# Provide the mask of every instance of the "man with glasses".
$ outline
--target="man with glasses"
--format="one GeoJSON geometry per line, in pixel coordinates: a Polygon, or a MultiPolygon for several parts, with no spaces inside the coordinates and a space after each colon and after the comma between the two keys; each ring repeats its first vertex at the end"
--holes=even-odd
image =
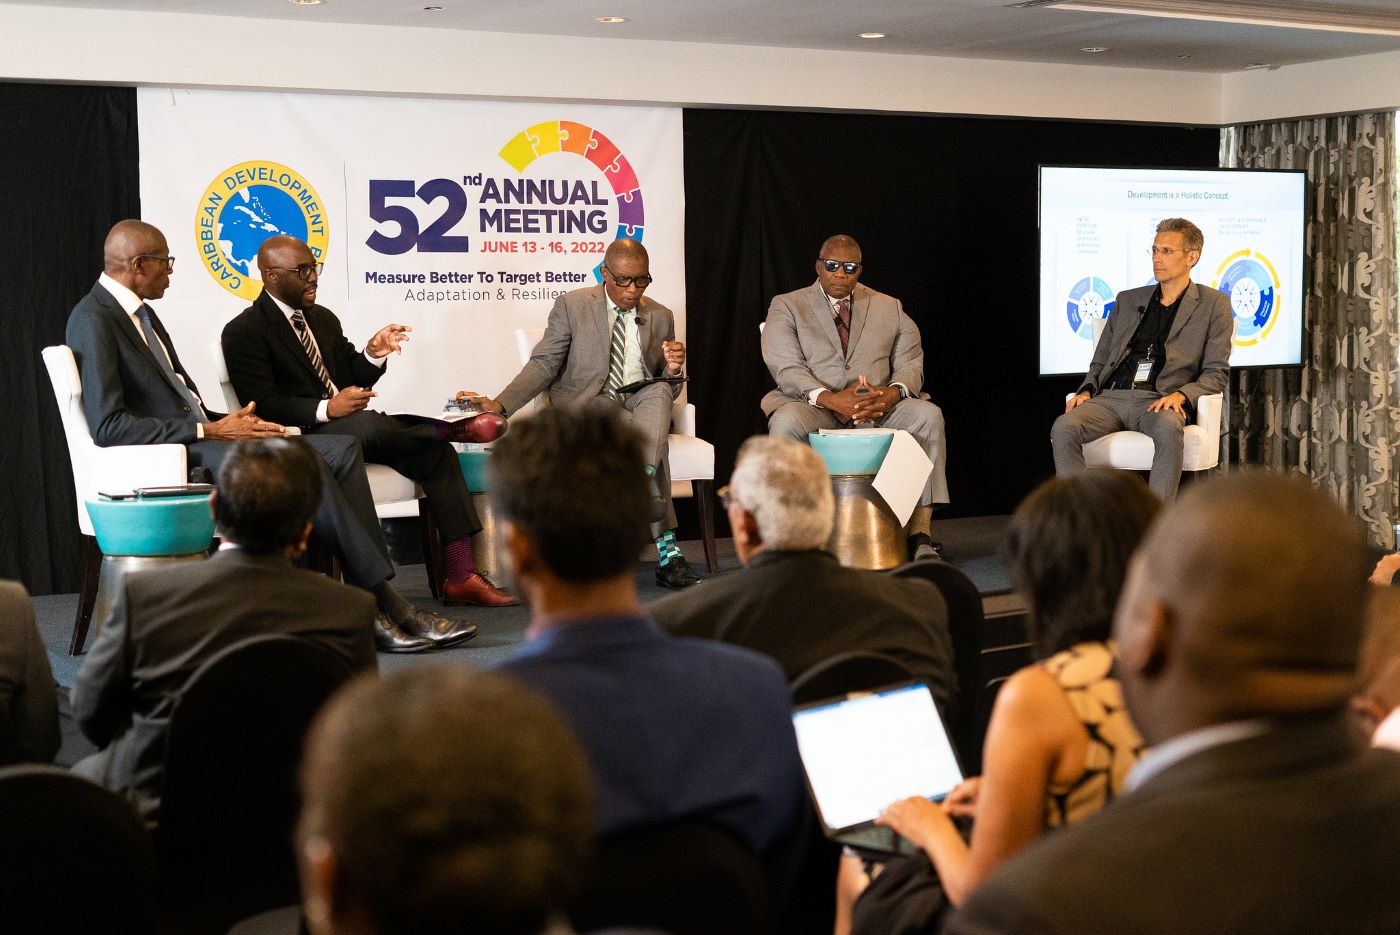
{"type": "MultiPolygon", "coordinates": [[[[90,293],[77,303],[67,323],[66,342],[74,353],[81,374],[84,412],[95,443],[100,446],[174,443],[185,444],[190,467],[216,473],[237,442],[243,439],[287,435],[285,426],[258,417],[253,402],[226,416],[207,407],[180,359],[169,334],[149,303],[164,296],[174,265],[165,236],[153,226],[135,219],[117,222],[104,242],[104,271],[90,293]]],[[[347,582],[371,592],[380,612],[376,622],[376,638],[382,651],[411,652],[437,645],[430,637],[405,633],[404,626],[418,633],[453,626],[453,622],[414,608],[389,584],[394,572],[375,512],[358,443],[346,436],[328,435],[306,439],[321,458],[321,499],[312,519],[314,537],[341,560],[347,582]]]]}
{"type": "MultiPolygon", "coordinates": [[[[338,316],[316,302],[321,267],[304,241],[280,234],[263,242],[257,256],[264,289],[254,304],[224,326],[222,342],[229,377],[240,399],[255,403],[263,416],[300,427],[305,436],[346,435],[360,439],[365,462],[385,464],[422,485],[444,542],[445,576],[441,591],[443,603],[453,605],[508,606],[516,601],[476,571],[470,539],[481,527],[451,441],[467,441],[465,421],[446,427],[410,424],[368,407],[375,383],[384,375],[390,353],[401,353],[412,328],[391,322],[371,337],[361,353],[345,338],[338,316]]],[[[476,629],[460,621],[423,634],[448,645],[469,638],[476,629]]]]}
{"type": "Polygon", "coordinates": [[[1052,427],[1051,439],[1057,475],[1085,469],[1083,445],[1112,432],[1128,430],[1144,433],[1153,439],[1154,451],[1148,486],[1166,502],[1175,498],[1182,471],[1185,421],[1202,395],[1221,393],[1227,384],[1233,333],[1233,316],[1228,295],[1191,281],[1191,270],[1200,259],[1204,236],[1196,225],[1185,218],[1168,218],[1158,223],[1151,255],[1156,284],[1120,292],[1078,393],[1072,397],[1052,427]]]}
{"type": "Polygon", "coordinates": [[[636,240],[621,237],[608,246],[601,268],[602,285],[570,291],[558,297],[550,313],[544,335],[520,373],[494,398],[472,393],[463,394],[485,410],[510,415],[545,391],[552,405],[581,408],[599,406],[617,410],[643,435],[645,460],[651,472],[655,514],[651,528],[659,559],[655,577],[659,585],[678,590],[701,580],[687,562],[676,541],[667,462],[667,445],[673,401],[680,391],[680,383],[651,382],[627,393],[622,388],[652,378],[681,375],[685,360],[685,345],[675,339],[673,314],[668,308],[642,295],[652,281],[647,250],[636,240]]]}
{"type": "Polygon", "coordinates": [[[761,338],[763,358],[778,386],[760,401],[771,434],[806,443],[808,433],[828,429],[874,426],[906,430],[924,449],[934,466],[908,525],[910,559],[940,558],[941,545],[931,539],[930,520],[935,506],[948,504],[944,423],[941,408],[921,397],[923,357],[919,330],[896,299],[858,284],[863,268],[861,248],[852,237],[838,233],[822,243],[815,265],[817,281],[808,287],[773,298],[761,338]]]}

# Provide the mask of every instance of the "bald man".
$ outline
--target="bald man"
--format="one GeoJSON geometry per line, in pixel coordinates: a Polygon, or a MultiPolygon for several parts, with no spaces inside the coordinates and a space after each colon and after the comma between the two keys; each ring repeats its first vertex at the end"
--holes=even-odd
{"type": "MultiPolygon", "coordinates": [[[[408,424],[369,407],[374,385],[386,372],[389,355],[402,353],[412,328],[391,322],[373,335],[360,353],[345,337],[337,315],[315,302],[322,267],[306,244],[293,236],[277,235],[263,242],[257,256],[264,289],[252,305],[224,326],[221,342],[230,379],[241,401],[254,403],[263,416],[299,427],[305,436],[348,435],[360,440],[366,462],[384,464],[421,484],[444,542],[443,604],[454,605],[508,606],[517,602],[476,570],[470,538],[482,528],[450,440],[467,440],[453,433],[466,427],[465,421],[448,428],[408,424]]],[[[471,637],[467,624],[460,623],[439,641],[449,645],[471,637]]]]}
{"type": "Polygon", "coordinates": [[[1390,932],[1400,930],[1400,753],[1366,750],[1347,723],[1367,603],[1367,552],[1358,523],[1302,479],[1245,471],[1199,485],[1163,514],[1134,559],[1115,620],[1121,680],[1130,712],[1151,748],[1128,779],[1129,792],[1095,817],[1042,838],[982,885],[948,927],[954,933],[1015,932],[1253,933],[1390,932]]]}
{"type": "Polygon", "coordinates": [[[565,292],[555,300],[542,338],[519,374],[494,398],[471,392],[462,393],[487,411],[511,415],[545,392],[551,405],[578,408],[596,406],[613,409],[641,433],[652,482],[657,518],[650,528],[658,551],[657,584],[679,590],[701,580],[687,562],[676,540],[666,459],[673,401],[680,391],[680,384],[653,383],[628,394],[617,389],[649,377],[680,376],[685,362],[685,345],[675,339],[674,318],[670,309],[643,296],[651,282],[648,253],[639,241],[621,237],[608,247],[601,267],[602,285],[565,292]]]}

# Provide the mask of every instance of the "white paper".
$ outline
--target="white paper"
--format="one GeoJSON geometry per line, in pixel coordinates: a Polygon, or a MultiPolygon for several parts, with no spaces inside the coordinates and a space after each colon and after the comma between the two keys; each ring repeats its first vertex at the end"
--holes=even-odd
{"type": "Polygon", "coordinates": [[[906,524],[919,501],[928,478],[933,469],[933,464],[916,440],[905,430],[896,430],[889,449],[872,483],[873,488],[883,497],[901,525],[906,524]]]}

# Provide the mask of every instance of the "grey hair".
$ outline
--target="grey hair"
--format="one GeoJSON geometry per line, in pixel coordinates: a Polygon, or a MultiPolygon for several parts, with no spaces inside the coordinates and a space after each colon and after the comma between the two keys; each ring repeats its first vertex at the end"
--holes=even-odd
{"type": "Polygon", "coordinates": [[[1199,252],[1203,249],[1204,239],[1203,233],[1197,225],[1184,218],[1168,218],[1160,221],[1156,228],[1156,233],[1176,232],[1182,235],[1184,249],[1188,252],[1199,252]]]}
{"type": "Polygon", "coordinates": [[[830,537],[834,521],[834,500],[828,472],[821,457],[809,446],[787,439],[771,436],[754,436],[745,441],[738,452],[737,463],[730,479],[730,501],[754,516],[758,532],[767,548],[781,550],[805,550],[823,548],[830,537]]]}

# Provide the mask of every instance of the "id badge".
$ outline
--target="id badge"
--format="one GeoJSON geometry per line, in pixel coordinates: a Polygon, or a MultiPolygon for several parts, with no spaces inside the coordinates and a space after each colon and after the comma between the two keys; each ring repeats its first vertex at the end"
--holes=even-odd
{"type": "Polygon", "coordinates": [[[1151,371],[1155,362],[1153,357],[1146,357],[1139,362],[1137,366],[1134,379],[1134,383],[1146,383],[1150,378],[1151,371]]]}

